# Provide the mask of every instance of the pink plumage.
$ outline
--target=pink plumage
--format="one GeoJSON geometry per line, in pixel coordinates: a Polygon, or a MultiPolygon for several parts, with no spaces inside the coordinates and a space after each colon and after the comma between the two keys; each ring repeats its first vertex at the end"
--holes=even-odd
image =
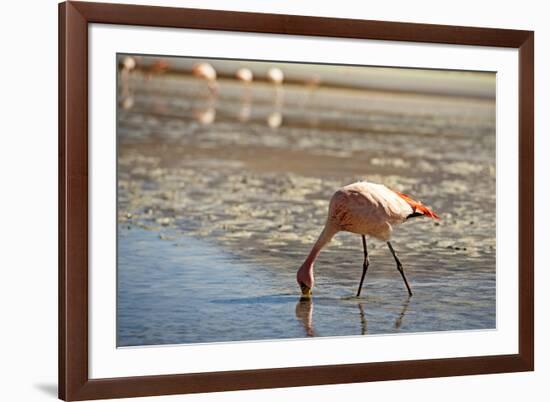
{"type": "Polygon", "coordinates": [[[193,75],[198,78],[206,81],[210,92],[216,96],[218,88],[217,79],[217,75],[216,71],[212,65],[206,62],[201,62],[193,65],[192,70],[193,75]]]}
{"type": "Polygon", "coordinates": [[[390,242],[391,236],[395,226],[403,223],[411,217],[423,216],[438,219],[437,214],[419,202],[404,194],[390,189],[382,184],[371,183],[366,181],[360,181],[340,188],[335,192],[330,201],[327,220],[322,232],[305,261],[298,271],[297,280],[304,296],[309,296],[314,283],[313,270],[313,265],[322,248],[340,231],[352,232],[363,236],[364,257],[363,274],[358,293],[360,295],[363,280],[369,263],[365,236],[370,237],[387,242],[390,250],[396,261],[398,269],[404,280],[410,296],[412,293],[405,277],[401,263],[397,257],[390,242]]]}

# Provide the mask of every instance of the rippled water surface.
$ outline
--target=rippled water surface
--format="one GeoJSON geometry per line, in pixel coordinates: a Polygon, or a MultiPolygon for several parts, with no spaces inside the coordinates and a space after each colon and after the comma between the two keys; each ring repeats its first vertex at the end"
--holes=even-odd
{"type": "Polygon", "coordinates": [[[493,100],[363,91],[287,85],[281,90],[265,83],[254,83],[248,88],[233,80],[221,80],[218,97],[209,94],[204,83],[185,75],[148,76],[136,71],[122,89],[118,117],[118,255],[117,338],[120,346],[250,340],[495,328],[495,109],[493,100]],[[360,179],[382,183],[420,199],[440,215],[443,221],[411,220],[396,229],[392,243],[404,266],[414,294],[410,299],[385,243],[369,240],[370,265],[361,299],[354,297],[362,270],[362,238],[349,233],[339,233],[316,261],[316,284],[313,301],[300,301],[295,275],[325,222],[328,201],[336,188],[360,179]]]}

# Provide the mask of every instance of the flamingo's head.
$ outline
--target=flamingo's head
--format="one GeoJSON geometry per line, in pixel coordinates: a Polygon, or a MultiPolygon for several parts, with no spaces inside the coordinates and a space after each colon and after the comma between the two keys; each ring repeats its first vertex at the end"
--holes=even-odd
{"type": "Polygon", "coordinates": [[[311,288],[306,285],[302,283],[298,285],[300,285],[301,293],[302,298],[309,298],[312,296],[312,292],[311,288]]]}
{"type": "Polygon", "coordinates": [[[312,290],[314,283],[314,281],[312,269],[308,269],[308,267],[304,265],[298,270],[296,279],[299,286],[301,290],[302,297],[308,298],[312,296],[312,290]]]}

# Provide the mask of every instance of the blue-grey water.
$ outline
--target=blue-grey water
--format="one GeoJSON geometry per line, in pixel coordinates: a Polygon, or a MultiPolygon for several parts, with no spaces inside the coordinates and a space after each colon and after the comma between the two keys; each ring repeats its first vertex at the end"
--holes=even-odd
{"type": "Polygon", "coordinates": [[[205,83],[186,75],[153,75],[137,71],[120,81],[120,107],[118,113],[118,247],[117,346],[149,345],[456,330],[495,329],[495,120],[494,100],[447,97],[289,85],[280,90],[262,82],[246,87],[234,80],[221,80],[218,96],[209,95],[205,83]],[[385,243],[369,240],[370,265],[361,299],[354,297],[362,270],[362,244],[359,236],[341,232],[321,254],[315,266],[316,284],[312,301],[301,301],[294,276],[324,224],[328,202],[335,189],[360,178],[382,183],[418,198],[435,209],[443,221],[412,220],[397,228],[392,242],[402,261],[414,294],[410,299],[385,243]]]}

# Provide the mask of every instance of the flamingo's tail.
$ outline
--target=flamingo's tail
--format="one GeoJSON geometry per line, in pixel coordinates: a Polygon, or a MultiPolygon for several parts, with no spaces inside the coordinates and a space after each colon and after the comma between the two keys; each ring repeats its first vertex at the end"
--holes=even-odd
{"type": "Polygon", "coordinates": [[[394,190],[397,195],[398,195],[403,199],[413,208],[414,212],[417,212],[427,217],[433,218],[434,219],[439,220],[441,219],[435,212],[424,205],[420,202],[413,199],[409,196],[405,194],[398,192],[394,190]]]}

